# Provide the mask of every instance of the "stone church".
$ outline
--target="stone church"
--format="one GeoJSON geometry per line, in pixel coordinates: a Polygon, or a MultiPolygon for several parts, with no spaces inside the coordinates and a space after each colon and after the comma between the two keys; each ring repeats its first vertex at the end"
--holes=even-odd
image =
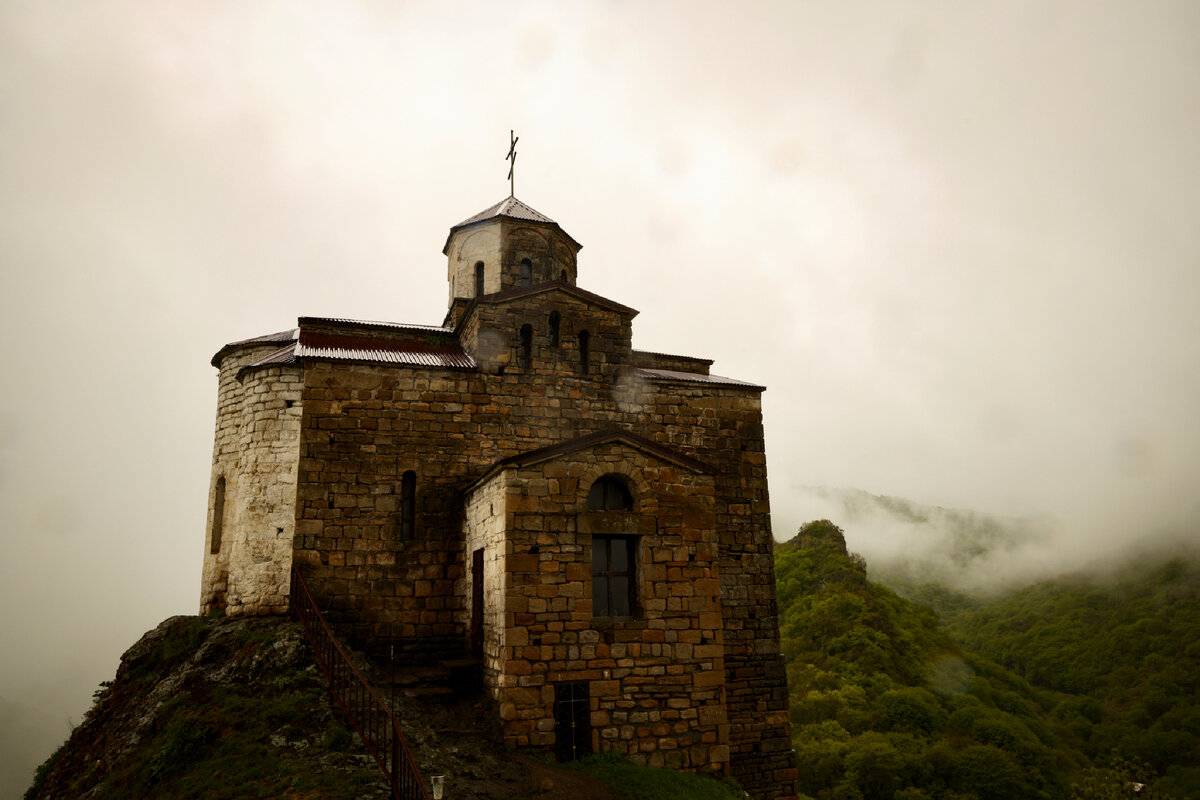
{"type": "Polygon", "coordinates": [[[573,757],[612,749],[646,765],[732,775],[757,799],[795,796],[785,673],[778,634],[760,386],[710,373],[711,360],[635,350],[632,344],[634,309],[579,287],[577,257],[582,246],[554,221],[512,196],[450,228],[443,252],[448,258],[449,306],[442,326],[303,317],[289,330],[227,344],[213,356],[219,387],[201,602],[202,613],[281,614],[287,611],[291,569],[298,566],[332,625],[358,648],[397,648],[408,659],[478,658],[508,746],[573,757]]]}

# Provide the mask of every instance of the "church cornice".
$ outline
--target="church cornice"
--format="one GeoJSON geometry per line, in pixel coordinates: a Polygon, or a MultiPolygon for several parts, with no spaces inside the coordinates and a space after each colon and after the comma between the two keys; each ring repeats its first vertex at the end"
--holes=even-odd
{"type": "Polygon", "coordinates": [[[525,468],[556,459],[601,445],[618,442],[698,474],[716,475],[719,470],[705,462],[687,455],[675,449],[647,439],[622,428],[609,428],[500,459],[467,487],[469,491],[484,483],[503,470],[525,468]]]}
{"type": "MultiPolygon", "coordinates": [[[[455,330],[461,330],[477,307],[482,304],[501,304],[549,292],[560,291],[586,303],[599,306],[632,319],[638,315],[639,311],[625,305],[559,280],[552,280],[524,286],[511,287],[500,291],[470,299],[462,312],[455,330]]],[[[448,318],[453,314],[453,306],[448,314],[448,318]]]]}

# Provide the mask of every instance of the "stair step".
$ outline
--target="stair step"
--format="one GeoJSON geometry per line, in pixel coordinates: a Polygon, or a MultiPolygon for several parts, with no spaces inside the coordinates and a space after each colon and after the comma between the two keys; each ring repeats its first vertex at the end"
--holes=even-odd
{"type": "Polygon", "coordinates": [[[385,665],[376,672],[381,685],[403,693],[408,696],[429,699],[452,699],[467,693],[476,692],[482,688],[482,664],[479,659],[461,658],[431,663],[385,665]]]}
{"type": "Polygon", "coordinates": [[[407,697],[417,699],[448,699],[457,694],[456,690],[452,688],[444,686],[413,686],[400,689],[401,693],[407,697]]]}

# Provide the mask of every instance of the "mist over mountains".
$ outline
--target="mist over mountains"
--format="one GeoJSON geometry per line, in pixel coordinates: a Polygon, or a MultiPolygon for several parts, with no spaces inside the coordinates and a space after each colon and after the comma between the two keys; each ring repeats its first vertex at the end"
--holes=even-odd
{"type": "MultiPolygon", "coordinates": [[[[788,503],[804,511],[808,520],[830,519],[844,529],[849,548],[865,556],[874,579],[889,584],[935,583],[964,593],[986,595],[1023,586],[1054,576],[1079,572],[1106,573],[1148,553],[1189,549],[1195,535],[1178,529],[1152,528],[1115,539],[1103,530],[1090,531],[1081,523],[1048,516],[1006,516],[977,511],[929,506],[904,498],[876,495],[856,488],[800,487],[793,490],[788,503]]],[[[776,531],[778,539],[786,538],[783,531],[776,531]]]]}
{"type": "Polygon", "coordinates": [[[1007,800],[1018,797],[1120,800],[1134,782],[1147,786],[1146,797],[1200,798],[1200,554],[1174,554],[1165,549],[1112,563],[1115,570],[1051,578],[989,597],[967,595],[928,581],[896,587],[867,574],[876,571],[846,547],[846,532],[825,519],[803,525],[796,537],[775,547],[782,646],[788,666],[793,734],[800,770],[802,795],[817,799],[892,797],[908,800],[1007,800]]]}

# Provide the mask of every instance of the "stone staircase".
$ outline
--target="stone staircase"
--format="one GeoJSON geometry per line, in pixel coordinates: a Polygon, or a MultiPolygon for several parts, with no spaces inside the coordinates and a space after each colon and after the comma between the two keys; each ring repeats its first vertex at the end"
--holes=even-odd
{"type": "Polygon", "coordinates": [[[375,664],[373,671],[378,687],[387,692],[395,692],[406,698],[428,701],[449,703],[464,699],[478,697],[483,688],[482,677],[482,666],[479,660],[464,658],[417,664],[375,664]]]}

